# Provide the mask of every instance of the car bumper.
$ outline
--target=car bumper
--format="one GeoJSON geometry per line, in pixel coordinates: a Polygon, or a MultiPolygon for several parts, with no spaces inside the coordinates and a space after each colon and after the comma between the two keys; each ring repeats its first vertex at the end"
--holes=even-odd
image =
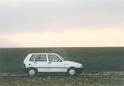
{"type": "Polygon", "coordinates": [[[82,73],[84,70],[84,68],[76,68],[76,70],[78,73],[82,73]]]}

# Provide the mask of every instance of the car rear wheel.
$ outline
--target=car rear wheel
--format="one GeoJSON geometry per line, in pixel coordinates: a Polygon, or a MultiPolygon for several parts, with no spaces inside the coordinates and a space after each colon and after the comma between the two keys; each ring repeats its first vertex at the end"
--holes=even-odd
{"type": "Polygon", "coordinates": [[[76,70],[73,68],[72,68],[68,70],[68,74],[72,76],[75,75],[76,75],[76,70]]]}
{"type": "Polygon", "coordinates": [[[31,76],[35,76],[36,74],[36,70],[34,69],[29,69],[28,73],[30,77],[31,76]]]}

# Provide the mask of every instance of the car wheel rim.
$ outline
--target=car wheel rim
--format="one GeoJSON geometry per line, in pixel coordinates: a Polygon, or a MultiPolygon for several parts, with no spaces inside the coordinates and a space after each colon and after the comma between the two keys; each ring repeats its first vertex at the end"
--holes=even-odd
{"type": "Polygon", "coordinates": [[[29,70],[29,74],[30,76],[34,76],[35,74],[35,70],[29,70]]]}
{"type": "Polygon", "coordinates": [[[75,75],[75,70],[74,69],[70,69],[69,72],[70,75],[75,75]]]}

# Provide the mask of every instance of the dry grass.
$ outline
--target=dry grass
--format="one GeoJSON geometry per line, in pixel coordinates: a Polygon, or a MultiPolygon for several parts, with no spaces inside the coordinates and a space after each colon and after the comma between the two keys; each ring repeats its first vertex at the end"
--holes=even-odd
{"type": "Polygon", "coordinates": [[[0,77],[0,86],[124,86],[124,76],[122,75],[96,75],[95,76],[89,75],[91,76],[87,75],[84,75],[80,76],[44,76],[28,77],[23,77],[25,76],[20,77],[14,76],[16,77],[0,77]]]}

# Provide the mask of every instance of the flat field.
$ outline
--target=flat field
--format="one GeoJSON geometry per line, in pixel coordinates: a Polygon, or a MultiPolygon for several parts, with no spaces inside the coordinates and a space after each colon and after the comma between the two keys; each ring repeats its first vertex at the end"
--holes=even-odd
{"type": "Polygon", "coordinates": [[[5,74],[5,75],[5,76],[0,76],[0,86],[124,86],[124,48],[122,47],[99,47],[95,48],[85,47],[86,48],[82,47],[78,48],[0,48],[0,75],[5,74]],[[43,75],[34,77],[20,76],[11,76],[12,73],[12,75],[17,74],[23,74],[23,61],[26,56],[29,53],[57,53],[60,55],[66,59],[64,60],[70,60],[82,63],[84,64],[85,70],[83,74],[79,76],[70,76],[62,75],[64,76],[52,75],[43,75]],[[92,73],[101,73],[97,75],[95,75],[92,73]],[[104,75],[104,72],[108,73],[108,75],[104,75]],[[109,72],[114,73],[109,75],[109,72]],[[122,75],[118,73],[118,72],[122,73],[122,75]],[[8,74],[8,76],[7,77],[6,74],[8,74]],[[92,75],[87,75],[90,74],[92,75]],[[117,71],[117,75],[116,73],[117,71]]]}
{"type": "Polygon", "coordinates": [[[23,61],[27,54],[30,53],[58,53],[60,55],[66,59],[64,60],[70,60],[78,62],[83,63],[85,68],[85,72],[98,71],[96,72],[103,71],[124,71],[124,48],[122,47],[91,47],[81,47],[73,48],[69,47],[71,48],[0,48],[0,72],[17,72],[23,72],[23,61]]]}

